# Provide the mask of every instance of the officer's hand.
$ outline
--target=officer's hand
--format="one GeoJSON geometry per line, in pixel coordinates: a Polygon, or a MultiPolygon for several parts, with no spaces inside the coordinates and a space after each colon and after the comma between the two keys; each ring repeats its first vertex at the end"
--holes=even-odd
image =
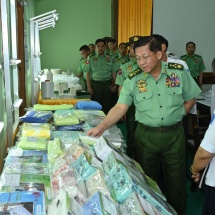
{"type": "Polygon", "coordinates": [[[199,182],[200,178],[201,175],[199,173],[194,173],[192,176],[192,180],[193,178],[194,182],[198,183],[196,182],[199,182]]]}
{"type": "Polygon", "coordinates": [[[101,136],[103,132],[102,130],[97,127],[90,129],[87,133],[88,136],[93,136],[94,137],[101,136]]]}
{"type": "Polygon", "coordinates": [[[112,93],[115,93],[116,92],[118,88],[117,85],[111,85],[110,88],[112,93]]]}
{"type": "Polygon", "coordinates": [[[93,91],[90,85],[89,87],[88,85],[87,89],[91,96],[93,95],[93,91]]]}

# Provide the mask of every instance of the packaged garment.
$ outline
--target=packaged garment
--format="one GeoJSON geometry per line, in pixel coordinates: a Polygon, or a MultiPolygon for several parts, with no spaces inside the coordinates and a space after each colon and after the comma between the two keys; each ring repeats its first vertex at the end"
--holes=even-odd
{"type": "Polygon", "coordinates": [[[49,141],[48,146],[48,160],[50,163],[54,163],[55,159],[64,153],[61,143],[60,139],[58,138],[54,139],[53,141],[49,141]]]}
{"type": "Polygon", "coordinates": [[[118,205],[117,205],[100,192],[96,192],[89,200],[89,201],[84,204],[83,207],[84,214],[91,215],[97,214],[102,215],[119,215],[119,212],[118,205]]]}
{"type": "Polygon", "coordinates": [[[52,119],[53,115],[51,111],[38,111],[30,110],[28,111],[27,111],[25,115],[19,118],[20,123],[21,122],[34,123],[46,123],[50,121],[52,119]]]}
{"type": "MultiPolygon", "coordinates": [[[[136,194],[133,192],[126,200],[124,203],[120,204],[119,205],[120,212],[121,214],[138,215],[145,215],[144,210],[141,205],[139,200],[137,194],[136,194]]],[[[151,213],[150,215],[152,215],[151,213]]]]}
{"type": "Polygon", "coordinates": [[[29,174],[28,174],[21,174],[20,181],[18,185],[16,186],[4,186],[1,191],[4,192],[24,191],[43,191],[45,194],[46,199],[46,203],[49,203],[52,198],[51,187],[50,180],[50,176],[48,175],[29,174]]]}
{"type": "Polygon", "coordinates": [[[82,131],[83,133],[84,129],[84,124],[82,121],[82,123],[71,125],[59,126],[55,126],[56,130],[61,131],[82,131]]]}
{"type": "Polygon", "coordinates": [[[96,170],[96,168],[92,167],[88,162],[84,154],[82,154],[76,161],[75,163],[71,164],[72,167],[77,170],[77,171],[81,176],[84,180],[85,181],[86,181],[88,177],[92,175],[96,170]]]}
{"type": "Polygon", "coordinates": [[[130,196],[133,190],[133,182],[126,169],[123,165],[119,164],[120,165],[115,166],[112,168],[111,169],[107,177],[106,176],[106,181],[108,188],[109,192],[110,190],[111,195],[116,202],[121,203],[125,202],[128,197],[129,196],[130,196]]]}
{"type": "Polygon", "coordinates": [[[51,203],[47,205],[47,215],[62,215],[60,214],[64,215],[64,214],[66,215],[70,213],[68,213],[70,210],[70,202],[69,204],[70,199],[67,195],[67,193],[63,190],[61,190],[59,194],[53,199],[51,203]]]}
{"type": "Polygon", "coordinates": [[[97,157],[99,157],[102,161],[106,159],[110,152],[112,152],[112,148],[108,145],[107,141],[102,135],[97,141],[95,145],[94,144],[94,149],[96,153],[97,157]]]}
{"type": "Polygon", "coordinates": [[[34,110],[38,110],[49,111],[64,110],[72,109],[73,107],[73,105],[66,104],[56,105],[49,105],[39,104],[35,104],[34,106],[34,110]]]}
{"type": "Polygon", "coordinates": [[[79,101],[76,103],[76,107],[77,109],[86,110],[101,110],[102,108],[102,107],[98,102],[94,101],[79,101]]]}
{"type": "Polygon", "coordinates": [[[48,140],[46,138],[34,137],[21,137],[16,144],[17,144],[17,147],[22,149],[25,150],[47,150],[47,148],[48,140]]]}
{"type": "Polygon", "coordinates": [[[55,126],[61,126],[70,125],[74,125],[79,124],[79,119],[72,113],[54,113],[54,122],[55,126]]]}
{"type": "Polygon", "coordinates": [[[6,160],[6,164],[8,159],[9,163],[11,158],[14,159],[13,157],[15,157],[16,160],[16,157],[20,157],[27,156],[25,157],[38,156],[42,156],[42,163],[48,163],[47,150],[22,150],[21,148],[15,147],[11,147],[8,152],[8,157],[7,155],[5,162],[6,160]]]}
{"type": "Polygon", "coordinates": [[[95,127],[99,124],[104,120],[105,116],[101,116],[93,114],[88,114],[86,120],[89,125],[93,127],[95,127]]]}
{"type": "Polygon", "coordinates": [[[93,145],[97,142],[98,138],[99,137],[93,137],[82,134],[79,134],[79,139],[84,143],[90,146],[95,146],[93,145]]]}
{"type": "Polygon", "coordinates": [[[21,127],[21,136],[24,137],[35,137],[49,139],[51,138],[51,134],[52,128],[51,130],[51,125],[47,123],[23,123],[23,125],[21,127]]]}
{"type": "Polygon", "coordinates": [[[90,196],[94,195],[95,193],[99,191],[105,195],[108,196],[110,196],[110,194],[107,187],[105,182],[104,177],[101,171],[97,170],[96,171],[96,172],[87,178],[86,182],[86,186],[89,197],[90,196]]]}
{"type": "Polygon", "coordinates": [[[0,213],[5,214],[27,215],[31,214],[36,215],[41,214],[39,215],[44,215],[46,214],[45,205],[44,192],[38,191],[40,192],[32,192],[24,191],[18,192],[20,191],[17,191],[13,192],[6,192],[0,193],[0,204],[2,205],[0,209],[0,213]]]}

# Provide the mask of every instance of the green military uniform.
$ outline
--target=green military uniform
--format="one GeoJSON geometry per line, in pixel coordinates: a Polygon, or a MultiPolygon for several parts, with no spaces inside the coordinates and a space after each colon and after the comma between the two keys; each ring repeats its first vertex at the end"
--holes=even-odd
{"type": "Polygon", "coordinates": [[[78,73],[82,73],[85,81],[86,81],[86,76],[87,68],[88,70],[87,64],[89,64],[89,60],[88,60],[84,58],[80,59],[80,61],[78,69],[78,73]]]}
{"type": "Polygon", "coordinates": [[[112,84],[112,73],[117,71],[117,69],[115,64],[111,56],[104,54],[105,55],[100,55],[97,53],[93,55],[90,55],[89,60],[89,69],[91,80],[91,85],[93,92],[91,99],[98,102],[102,105],[102,110],[103,110],[105,114],[107,114],[111,108],[112,94],[110,87],[112,84]]]}
{"type": "MultiPolygon", "coordinates": [[[[134,134],[136,129],[137,123],[135,120],[135,107],[133,103],[132,103],[128,110],[126,114],[126,120],[127,138],[127,153],[130,157],[135,158],[134,138],[134,134]]],[[[119,69],[115,83],[116,84],[120,86],[122,86],[124,82],[130,73],[134,71],[138,68],[138,65],[136,61],[136,58],[131,58],[130,60],[128,59],[127,61],[123,62],[119,69]]]]}
{"type": "Polygon", "coordinates": [[[181,120],[186,113],[184,106],[184,102],[195,98],[201,91],[195,82],[182,66],[183,65],[172,63],[167,63],[161,62],[162,70],[157,80],[154,79],[150,74],[142,72],[142,70],[138,69],[131,73],[129,75],[123,85],[118,102],[118,103],[130,105],[133,101],[136,109],[136,119],[138,123],[135,133],[135,141],[136,159],[141,165],[145,173],[158,183],[159,169],[161,162],[163,167],[166,188],[167,190],[167,201],[181,214],[185,214],[186,200],[186,157],[185,148],[186,148],[183,128],[181,124],[181,120]]]}
{"type": "Polygon", "coordinates": [[[119,55],[119,51],[118,50],[114,53],[113,54],[111,50],[109,50],[105,53],[108,55],[112,57],[113,59],[118,57],[119,55]]]}
{"type": "Polygon", "coordinates": [[[205,65],[203,59],[200,55],[195,54],[191,56],[187,55],[184,55],[180,57],[180,59],[186,62],[189,68],[191,75],[193,78],[198,77],[203,70],[205,70],[205,65]]]}

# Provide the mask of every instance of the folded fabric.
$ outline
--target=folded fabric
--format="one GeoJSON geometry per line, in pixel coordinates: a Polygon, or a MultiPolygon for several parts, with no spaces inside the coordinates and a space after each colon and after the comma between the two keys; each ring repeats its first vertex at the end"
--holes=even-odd
{"type": "Polygon", "coordinates": [[[50,110],[48,111],[63,110],[72,109],[73,107],[73,105],[64,104],[60,105],[47,105],[39,104],[35,104],[34,106],[34,110],[50,110]]]}
{"type": "Polygon", "coordinates": [[[78,109],[87,110],[92,109],[97,110],[101,110],[102,108],[102,107],[98,102],[94,101],[80,101],[76,103],[76,108],[78,109]]]}
{"type": "Polygon", "coordinates": [[[78,124],[73,125],[61,126],[55,126],[56,130],[61,131],[84,131],[83,124],[84,123],[80,123],[78,124]]]}
{"type": "Polygon", "coordinates": [[[52,117],[52,112],[48,111],[39,111],[29,110],[25,115],[19,118],[20,123],[21,122],[38,123],[45,123],[49,121],[52,117]]]}

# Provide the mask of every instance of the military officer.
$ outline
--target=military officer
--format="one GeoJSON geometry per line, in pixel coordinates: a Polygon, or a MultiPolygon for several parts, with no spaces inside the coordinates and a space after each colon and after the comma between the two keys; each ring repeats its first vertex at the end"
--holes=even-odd
{"type": "Polygon", "coordinates": [[[119,120],[125,114],[132,102],[134,102],[136,112],[135,116],[138,123],[135,133],[135,143],[136,159],[141,165],[146,175],[158,182],[160,162],[162,163],[167,191],[167,200],[179,214],[185,214],[186,200],[186,160],[184,131],[181,123],[182,117],[188,113],[195,103],[195,98],[201,91],[190,75],[186,72],[181,64],[171,63],[166,63],[161,61],[162,55],[160,43],[152,36],[146,36],[140,38],[134,45],[135,54],[139,68],[128,75],[123,85],[118,102],[110,111],[105,119],[96,127],[88,131],[88,135],[95,136],[99,136],[109,127],[119,120]]]}
{"type": "Polygon", "coordinates": [[[186,48],[187,54],[180,57],[180,59],[186,62],[189,68],[191,75],[199,86],[202,87],[203,74],[203,70],[205,70],[205,65],[202,56],[195,54],[196,46],[197,45],[193,42],[189,42],[186,44],[186,48]]]}
{"type": "Polygon", "coordinates": [[[88,45],[89,49],[90,49],[90,54],[95,54],[95,45],[91,43],[91,44],[88,45]]]}
{"type": "MultiPolygon", "coordinates": [[[[119,85],[118,89],[118,93],[119,95],[122,88],[124,82],[130,73],[134,71],[138,68],[138,66],[133,48],[134,47],[134,43],[141,37],[139,36],[134,36],[129,38],[129,59],[123,62],[119,69],[116,80],[115,84],[119,85]]],[[[137,123],[135,120],[135,107],[133,103],[132,103],[123,119],[126,123],[127,135],[127,153],[130,157],[135,158],[134,139],[134,135],[137,124],[137,123]]]]}
{"type": "Polygon", "coordinates": [[[107,114],[111,108],[112,94],[117,91],[117,86],[115,85],[116,73],[116,66],[111,56],[105,54],[105,41],[102,39],[97,39],[95,43],[97,53],[89,56],[88,66],[87,77],[87,88],[89,92],[91,95],[91,99],[100,103],[105,114],[107,114]]]}
{"type": "Polygon", "coordinates": [[[118,53],[117,41],[114,39],[110,39],[108,42],[108,47],[109,49],[107,53],[105,54],[107,54],[113,57],[113,58],[117,57],[119,52],[118,53]]]}

